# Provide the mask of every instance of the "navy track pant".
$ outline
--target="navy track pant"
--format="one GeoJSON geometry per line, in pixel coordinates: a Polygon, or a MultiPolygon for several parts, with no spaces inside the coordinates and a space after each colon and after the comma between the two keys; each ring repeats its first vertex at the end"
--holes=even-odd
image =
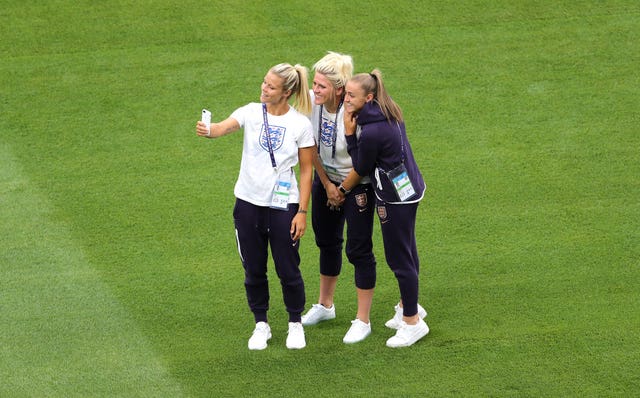
{"type": "Polygon", "coordinates": [[[290,234],[291,221],[298,211],[298,204],[289,204],[289,209],[286,211],[257,206],[237,198],[233,212],[238,250],[245,273],[245,286],[249,308],[253,312],[256,323],[262,321],[267,322],[267,312],[269,308],[269,288],[267,274],[268,250],[270,246],[275,268],[281,284],[283,297],[286,309],[289,314],[289,322],[300,322],[305,303],[305,291],[300,269],[299,243],[292,240],[290,234]]]}
{"type": "Polygon", "coordinates": [[[378,202],[377,206],[378,216],[380,221],[386,261],[397,279],[403,306],[404,316],[413,316],[418,312],[419,278],[419,271],[420,265],[415,234],[415,227],[418,203],[406,204],[387,204],[378,202]]]}

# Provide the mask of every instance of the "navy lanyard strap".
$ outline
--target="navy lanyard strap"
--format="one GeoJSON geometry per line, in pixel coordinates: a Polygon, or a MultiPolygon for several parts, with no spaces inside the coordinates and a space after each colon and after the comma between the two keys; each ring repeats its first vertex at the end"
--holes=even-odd
{"type": "Polygon", "coordinates": [[[404,162],[405,153],[404,150],[404,142],[401,127],[400,129],[399,123],[400,122],[396,121],[396,125],[397,125],[400,137],[401,145],[401,160],[403,164],[404,162]]]}
{"type": "Polygon", "coordinates": [[[262,105],[264,125],[268,148],[270,156],[272,166],[276,171],[277,169],[277,164],[276,164],[273,150],[271,140],[270,131],[268,123],[267,114],[266,104],[264,102],[262,105]]]}
{"type": "Polygon", "coordinates": [[[336,149],[337,133],[338,129],[338,125],[337,121],[338,119],[338,115],[343,104],[342,98],[337,108],[335,117],[334,122],[334,128],[332,140],[332,159],[335,159],[336,149]]]}
{"type": "MultiPolygon", "coordinates": [[[[337,108],[335,116],[333,133],[332,138],[332,159],[335,159],[336,147],[337,137],[338,123],[337,125],[338,115],[340,110],[343,104],[342,98],[337,108]]],[[[319,113],[318,136],[318,153],[320,153],[320,145],[322,126],[322,121],[323,105],[321,105],[319,113]]]]}
{"type": "Polygon", "coordinates": [[[319,113],[318,130],[318,142],[317,149],[318,155],[320,152],[321,139],[322,125],[322,121],[323,105],[320,105],[319,113]]]}

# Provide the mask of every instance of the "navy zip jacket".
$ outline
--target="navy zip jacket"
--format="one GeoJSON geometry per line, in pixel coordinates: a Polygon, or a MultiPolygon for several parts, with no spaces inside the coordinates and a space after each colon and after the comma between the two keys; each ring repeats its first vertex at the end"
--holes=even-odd
{"type": "Polygon", "coordinates": [[[427,186],[416,163],[407,137],[404,123],[398,123],[394,120],[388,121],[385,117],[379,105],[375,100],[365,104],[357,116],[357,124],[362,128],[358,139],[355,134],[346,137],[348,146],[347,150],[352,159],[354,170],[361,176],[370,176],[377,198],[384,203],[414,203],[422,199],[427,186]],[[391,181],[385,173],[390,171],[402,164],[403,160],[407,173],[415,191],[413,196],[401,202],[391,181]]]}

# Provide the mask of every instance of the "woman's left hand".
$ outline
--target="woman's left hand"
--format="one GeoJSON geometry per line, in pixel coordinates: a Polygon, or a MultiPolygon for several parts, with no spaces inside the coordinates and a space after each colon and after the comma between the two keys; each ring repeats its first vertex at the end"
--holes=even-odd
{"type": "Polygon", "coordinates": [[[333,206],[337,207],[341,206],[344,201],[344,196],[338,189],[334,184],[330,183],[326,185],[326,191],[328,202],[329,203],[333,206]]]}
{"type": "Polygon", "coordinates": [[[297,242],[304,234],[306,229],[306,213],[297,213],[294,217],[291,224],[290,234],[292,240],[297,242]]]}

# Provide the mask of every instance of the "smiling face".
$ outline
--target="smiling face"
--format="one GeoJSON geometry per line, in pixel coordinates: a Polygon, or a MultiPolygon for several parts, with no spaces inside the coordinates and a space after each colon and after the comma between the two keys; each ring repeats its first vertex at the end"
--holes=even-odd
{"type": "Polygon", "coordinates": [[[324,75],[322,73],[316,72],[313,81],[314,103],[316,105],[325,105],[334,103],[336,99],[336,95],[342,95],[342,88],[336,89],[334,87],[330,80],[324,75]]]}
{"type": "Polygon", "coordinates": [[[284,79],[269,71],[265,77],[261,86],[260,102],[267,104],[279,104],[283,102],[287,102],[288,98],[291,94],[291,90],[283,90],[284,79]]]}
{"type": "Polygon", "coordinates": [[[353,113],[357,113],[363,108],[365,104],[373,99],[373,93],[366,93],[363,87],[358,83],[352,80],[346,83],[346,92],[344,101],[344,105],[347,112],[353,113]]]}

